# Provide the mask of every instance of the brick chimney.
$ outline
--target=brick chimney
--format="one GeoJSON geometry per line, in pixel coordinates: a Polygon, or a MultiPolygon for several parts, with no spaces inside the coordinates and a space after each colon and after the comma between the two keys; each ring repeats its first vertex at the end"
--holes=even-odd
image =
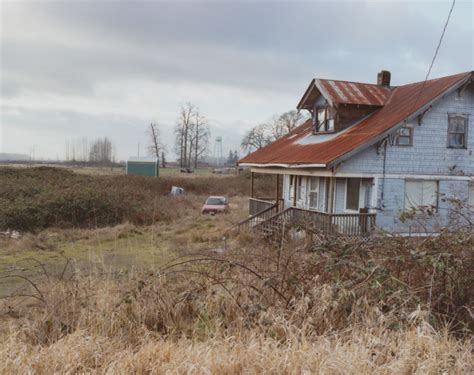
{"type": "Polygon", "coordinates": [[[377,85],[386,86],[386,87],[390,86],[391,74],[389,71],[383,70],[377,74],[377,85]]]}

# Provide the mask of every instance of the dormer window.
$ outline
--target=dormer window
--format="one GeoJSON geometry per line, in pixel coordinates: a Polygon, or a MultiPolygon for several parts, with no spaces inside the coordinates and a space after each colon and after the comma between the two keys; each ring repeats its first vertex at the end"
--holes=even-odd
{"type": "Polygon", "coordinates": [[[334,132],[334,118],[332,109],[328,104],[323,106],[319,106],[315,108],[314,116],[315,116],[314,120],[315,128],[315,133],[321,133],[334,132]]]}

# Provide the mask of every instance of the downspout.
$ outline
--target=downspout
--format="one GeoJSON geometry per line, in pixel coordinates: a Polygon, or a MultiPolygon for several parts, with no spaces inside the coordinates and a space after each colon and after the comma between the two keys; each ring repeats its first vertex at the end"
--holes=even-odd
{"type": "Polygon", "coordinates": [[[388,137],[384,139],[383,144],[383,149],[384,147],[383,154],[383,169],[382,174],[383,178],[382,183],[382,188],[380,201],[378,209],[382,210],[384,206],[383,200],[384,201],[385,182],[386,176],[386,165],[387,149],[388,137]]]}

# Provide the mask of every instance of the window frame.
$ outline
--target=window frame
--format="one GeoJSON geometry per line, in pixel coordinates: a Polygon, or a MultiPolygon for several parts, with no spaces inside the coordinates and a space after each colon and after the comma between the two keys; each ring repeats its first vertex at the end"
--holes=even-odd
{"type": "Polygon", "coordinates": [[[469,114],[461,113],[448,113],[447,139],[447,148],[458,149],[467,149],[469,120],[469,114]],[[451,122],[450,124],[451,119],[455,119],[453,118],[463,118],[464,120],[464,132],[454,132],[450,130],[451,122]],[[458,134],[462,134],[463,138],[463,142],[462,145],[455,145],[451,144],[450,139],[451,141],[451,135],[455,135],[458,134]]]}
{"type": "Polygon", "coordinates": [[[327,103],[323,105],[319,105],[314,108],[314,114],[313,118],[314,124],[314,129],[313,134],[326,134],[335,132],[335,117],[332,109],[330,105],[327,103]],[[321,125],[319,122],[319,113],[324,109],[324,121],[321,125]]]}
{"type": "Polygon", "coordinates": [[[401,126],[397,131],[396,141],[396,145],[399,146],[406,147],[413,146],[413,127],[411,126],[401,126]],[[401,135],[400,132],[402,129],[406,129],[409,130],[409,134],[408,136],[404,135],[401,135]],[[401,138],[408,138],[409,142],[408,144],[399,143],[401,138]]]}

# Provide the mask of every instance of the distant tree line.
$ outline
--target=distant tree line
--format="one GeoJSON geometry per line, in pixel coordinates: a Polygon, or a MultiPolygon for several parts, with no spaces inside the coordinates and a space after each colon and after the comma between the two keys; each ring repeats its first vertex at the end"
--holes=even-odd
{"type": "Polygon", "coordinates": [[[72,140],[67,140],[65,146],[65,160],[69,162],[80,162],[103,163],[115,162],[115,148],[109,137],[98,138],[90,142],[87,138],[83,137],[83,138],[72,140]]]}
{"type": "Polygon", "coordinates": [[[239,155],[237,150],[231,151],[233,150],[230,150],[227,158],[226,163],[228,165],[234,165],[238,162],[239,158],[239,155]]]}

